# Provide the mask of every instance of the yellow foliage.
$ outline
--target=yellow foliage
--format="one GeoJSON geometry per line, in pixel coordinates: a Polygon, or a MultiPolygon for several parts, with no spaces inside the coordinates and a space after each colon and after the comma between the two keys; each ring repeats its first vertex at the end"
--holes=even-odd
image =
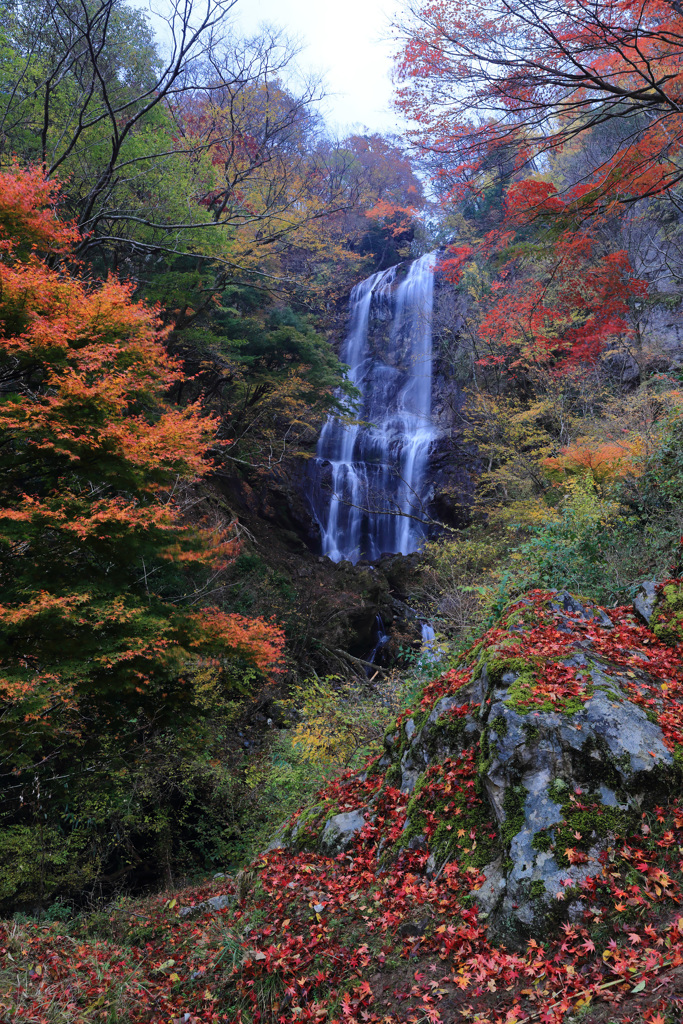
{"type": "Polygon", "coordinates": [[[291,701],[302,717],[291,733],[293,744],[304,758],[312,763],[321,764],[338,770],[357,765],[370,756],[381,751],[384,732],[397,712],[397,698],[388,690],[379,696],[361,692],[357,686],[334,677],[317,678],[301,688],[291,701]]]}

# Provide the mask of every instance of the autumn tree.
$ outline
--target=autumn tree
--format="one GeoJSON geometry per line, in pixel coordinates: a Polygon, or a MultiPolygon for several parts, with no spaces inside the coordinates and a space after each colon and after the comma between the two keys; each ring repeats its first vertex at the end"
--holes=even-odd
{"type": "MultiPolygon", "coordinates": [[[[49,264],[78,244],[78,231],[53,217],[57,188],[38,171],[15,168],[0,175],[1,281],[0,381],[4,397],[0,409],[0,575],[4,594],[0,614],[0,690],[4,821],[0,857],[11,856],[20,835],[37,844],[36,822],[49,823],[52,847],[75,842],[96,874],[98,869],[93,847],[99,830],[111,828],[113,790],[134,784],[149,768],[149,753],[190,727],[197,742],[202,718],[276,671],[284,642],[278,627],[259,619],[249,620],[205,603],[205,587],[237,553],[235,527],[202,529],[201,516],[186,517],[182,491],[207,472],[216,424],[194,404],[179,410],[164,400],[181,367],[166,352],[158,311],[131,300],[131,287],[112,278],[92,285],[49,264]],[[92,830],[81,828],[79,815],[91,815],[92,830]]],[[[168,831],[170,808],[161,801],[157,817],[168,831]]],[[[138,827],[140,847],[150,846],[150,827],[138,827]]],[[[133,863],[143,855],[127,837],[133,863]]],[[[141,794],[136,813],[146,814],[141,794]]]]}
{"type": "Polygon", "coordinates": [[[186,381],[176,383],[173,397],[183,402],[207,398],[222,421],[221,436],[234,442],[220,452],[243,472],[275,462],[312,439],[322,416],[338,407],[337,390],[346,388],[342,366],[316,323],[334,288],[344,292],[360,261],[338,223],[346,212],[368,203],[348,149],[327,138],[314,106],[321,92],[316,79],[291,75],[297,49],[282,33],[265,28],[249,39],[228,30],[232,0],[172,7],[159,43],[143,14],[119,0],[101,0],[93,6],[54,0],[39,19],[35,4],[9,2],[0,59],[0,119],[5,161],[15,152],[21,159],[40,161],[48,177],[64,178],[59,197],[62,213],[73,217],[81,232],[73,248],[98,277],[112,271],[135,284],[135,295],[161,304],[172,351],[183,360],[186,381]]]}
{"type": "Polygon", "coordinates": [[[264,28],[257,36],[245,38],[232,31],[230,15],[236,0],[208,0],[203,4],[173,5],[159,26],[160,42],[145,16],[121,0],[99,0],[94,5],[58,0],[37,7],[33,0],[8,0],[0,65],[0,147],[5,156],[40,162],[48,176],[63,178],[62,203],[81,231],[77,250],[104,269],[112,267],[143,280],[149,277],[148,260],[176,262],[182,256],[209,263],[218,277],[217,287],[232,273],[279,277],[271,252],[302,227],[349,205],[351,192],[318,145],[322,125],[314,110],[322,92],[315,77],[291,79],[297,49],[282,32],[264,28]]]}
{"type": "Polygon", "coordinates": [[[420,222],[426,203],[422,184],[402,141],[394,137],[386,137],[375,133],[371,135],[351,135],[343,144],[353,160],[349,170],[357,181],[361,202],[344,217],[344,227],[348,234],[351,247],[363,255],[373,257],[372,270],[381,269],[411,255],[411,243],[421,236],[420,222]]]}
{"type": "Polygon", "coordinates": [[[679,113],[682,81],[683,17],[675,4],[654,0],[640,4],[602,0],[598,3],[513,0],[501,0],[485,5],[475,0],[465,4],[412,4],[404,29],[404,46],[399,59],[400,104],[416,122],[416,139],[433,152],[457,156],[445,170],[453,188],[468,187],[491,150],[506,148],[511,155],[510,171],[539,166],[535,161],[583,133],[614,123],[624,125],[623,130],[606,134],[612,148],[583,180],[574,184],[568,195],[581,208],[615,200],[626,201],[665,193],[673,198],[682,173],[677,155],[683,124],[679,113]]]}
{"type": "MultiPolygon", "coordinates": [[[[159,175],[166,170],[173,147],[168,106],[194,84],[189,78],[190,70],[213,52],[223,31],[220,27],[236,0],[210,0],[205,4],[172,5],[166,20],[170,45],[162,57],[145,16],[118,0],[99,0],[94,4],[54,0],[46,5],[11,0],[6,5],[6,41],[0,66],[3,85],[0,115],[5,153],[40,162],[49,178],[58,174],[71,177],[69,189],[62,198],[68,201],[82,234],[77,243],[81,251],[125,240],[136,223],[155,223],[152,194],[159,175]],[[143,174],[147,175],[146,187],[139,188],[143,174]]],[[[168,238],[178,234],[180,225],[163,216],[159,225],[168,238]]]]}

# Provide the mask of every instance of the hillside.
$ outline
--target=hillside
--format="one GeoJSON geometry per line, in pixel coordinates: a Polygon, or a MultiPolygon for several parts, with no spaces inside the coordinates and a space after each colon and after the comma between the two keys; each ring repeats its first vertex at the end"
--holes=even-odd
{"type": "Polygon", "coordinates": [[[384,756],[371,759],[362,773],[341,775],[318,793],[315,804],[296,814],[270,848],[235,877],[219,876],[201,886],[119,904],[68,923],[10,923],[3,932],[4,980],[17,979],[1,1004],[10,1020],[350,1021],[548,1021],[662,1021],[676,1012],[683,959],[682,885],[683,812],[678,797],[683,729],[683,663],[678,649],[683,583],[673,579],[660,588],[649,629],[628,607],[607,610],[562,593],[532,592],[510,608],[455,669],[427,683],[416,706],[403,712],[386,736],[384,756]]]}

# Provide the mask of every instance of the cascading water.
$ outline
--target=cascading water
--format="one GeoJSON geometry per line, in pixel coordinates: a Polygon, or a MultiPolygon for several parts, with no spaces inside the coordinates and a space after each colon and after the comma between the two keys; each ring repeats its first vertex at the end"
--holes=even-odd
{"type": "Polygon", "coordinates": [[[425,535],[423,520],[429,450],[435,435],[431,419],[432,363],[432,318],[435,254],[428,254],[411,264],[401,279],[402,265],[373,275],[353,288],[350,301],[350,327],[340,358],[350,366],[350,378],[361,394],[360,423],[346,424],[330,416],[322,431],[317,450],[317,468],[324,474],[329,463],[331,491],[317,493],[315,512],[321,527],[323,553],[335,561],[378,558],[382,553],[410,553],[419,547],[425,535]],[[389,333],[371,328],[389,324],[389,333]]]}
{"type": "Polygon", "coordinates": [[[427,663],[436,661],[438,657],[435,647],[435,632],[433,627],[430,623],[422,622],[421,625],[422,649],[422,657],[427,663]]]}
{"type": "Polygon", "coordinates": [[[376,643],[367,658],[368,664],[374,664],[381,649],[387,644],[390,639],[390,635],[386,632],[383,620],[381,615],[377,614],[375,618],[376,630],[376,643]]]}

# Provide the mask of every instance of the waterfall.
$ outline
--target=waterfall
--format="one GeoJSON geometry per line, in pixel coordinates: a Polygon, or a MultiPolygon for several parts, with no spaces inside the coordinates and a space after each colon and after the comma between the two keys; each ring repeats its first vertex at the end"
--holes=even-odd
{"type": "Polygon", "coordinates": [[[429,663],[435,662],[438,658],[438,653],[435,649],[435,632],[433,627],[430,623],[422,622],[421,625],[422,649],[422,657],[424,662],[429,663]]]}
{"type": "Polygon", "coordinates": [[[379,652],[390,640],[390,635],[386,632],[383,620],[381,615],[377,614],[375,618],[376,630],[376,642],[372,650],[366,659],[369,664],[374,664],[379,652]]]}
{"type": "Polygon", "coordinates": [[[322,552],[334,561],[378,558],[382,553],[410,553],[419,547],[426,533],[422,522],[428,482],[426,476],[430,446],[435,435],[431,419],[432,363],[432,318],[435,254],[426,255],[410,264],[406,274],[402,265],[375,274],[353,288],[350,299],[349,329],[340,357],[350,368],[350,378],[361,394],[360,422],[351,425],[331,416],[325,424],[318,443],[316,471],[329,479],[329,491],[318,491],[313,505],[322,532],[322,552]]]}

